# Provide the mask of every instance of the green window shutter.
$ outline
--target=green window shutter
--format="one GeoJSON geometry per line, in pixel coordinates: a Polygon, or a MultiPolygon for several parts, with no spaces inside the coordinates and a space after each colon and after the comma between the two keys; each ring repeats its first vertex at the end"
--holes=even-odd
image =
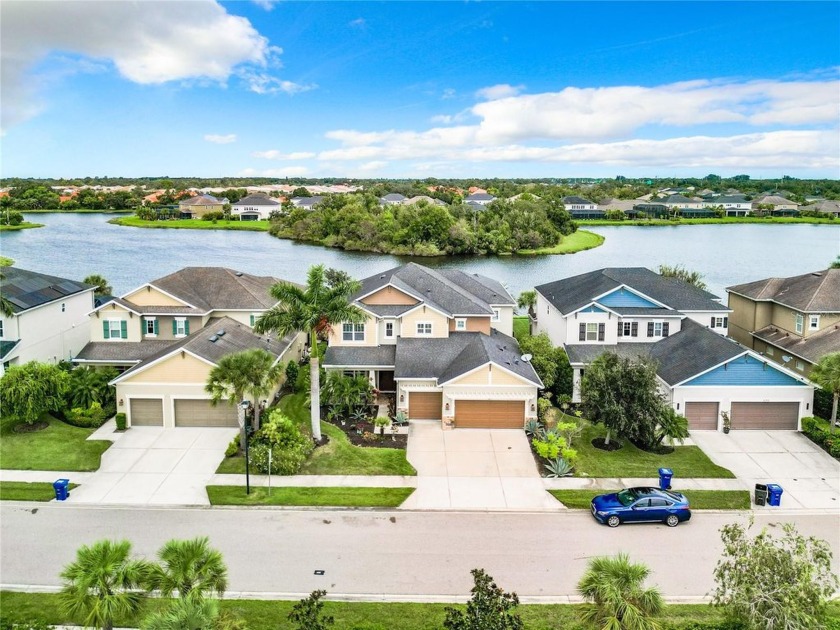
{"type": "Polygon", "coordinates": [[[154,320],[153,321],[153,326],[154,334],[157,335],[159,334],[159,329],[158,320],[156,319],[154,320]]]}
{"type": "Polygon", "coordinates": [[[186,319],[184,321],[184,331],[186,335],[189,335],[190,333],[189,321],[190,320],[186,319]]]}
{"type": "Polygon", "coordinates": [[[255,316],[256,315],[252,314],[250,316],[250,325],[253,329],[255,322],[255,316]]]}
{"type": "Polygon", "coordinates": [[[127,321],[123,319],[120,323],[121,338],[123,339],[127,339],[128,338],[127,331],[127,321]]]}
{"type": "Polygon", "coordinates": [[[173,336],[176,335],[177,335],[177,322],[173,317],[172,324],[172,332],[173,336]]]}
{"type": "Polygon", "coordinates": [[[103,323],[103,338],[106,339],[110,339],[110,329],[108,320],[104,320],[103,323]]]}

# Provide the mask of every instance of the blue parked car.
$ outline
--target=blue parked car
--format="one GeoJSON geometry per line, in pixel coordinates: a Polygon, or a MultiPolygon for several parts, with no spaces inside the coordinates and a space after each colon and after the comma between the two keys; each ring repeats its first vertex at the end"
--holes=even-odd
{"type": "Polygon", "coordinates": [[[592,516],[601,523],[616,527],[623,523],[652,522],[664,523],[670,527],[676,527],[680,522],[687,521],[691,518],[688,499],[681,493],[648,487],[637,487],[622,490],[618,492],[596,496],[591,503],[592,516]]]}

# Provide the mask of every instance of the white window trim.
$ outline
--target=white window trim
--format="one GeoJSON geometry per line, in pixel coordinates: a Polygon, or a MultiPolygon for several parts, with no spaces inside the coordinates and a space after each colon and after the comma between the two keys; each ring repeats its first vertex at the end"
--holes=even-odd
{"type": "Polygon", "coordinates": [[[819,330],[820,315],[810,315],[808,319],[809,323],[807,328],[812,331],[819,330]]]}
{"type": "Polygon", "coordinates": [[[622,336],[625,337],[631,337],[632,335],[632,322],[627,321],[629,322],[622,322],[622,336]]]}
{"type": "MultiPolygon", "coordinates": [[[[144,316],[144,336],[147,337],[154,338],[159,336],[153,332],[149,333],[148,330],[148,322],[155,322],[157,318],[155,317],[148,317],[144,316]]],[[[152,329],[154,332],[154,323],[152,329]]]]}
{"type": "Polygon", "coordinates": [[[415,326],[416,336],[421,337],[427,337],[432,336],[433,332],[433,322],[427,321],[418,321],[415,326]],[[428,332],[424,332],[427,325],[428,327],[428,332]]]}
{"type": "Polygon", "coordinates": [[[182,338],[186,337],[186,322],[187,318],[183,317],[175,317],[174,320],[176,323],[176,331],[175,338],[182,338]]]}
{"type": "Polygon", "coordinates": [[[804,316],[800,313],[795,313],[795,330],[796,334],[802,334],[804,330],[804,316]]]}
{"type": "Polygon", "coordinates": [[[653,337],[663,337],[663,327],[664,321],[653,321],[653,337]]]}
{"type": "Polygon", "coordinates": [[[769,356],[774,356],[774,348],[770,346],[767,346],[766,349],[765,353],[769,356]]]}
{"type": "Polygon", "coordinates": [[[721,317],[715,316],[715,324],[714,328],[724,328],[724,317],[721,317]]]}
{"type": "Polygon", "coordinates": [[[366,335],[366,327],[364,323],[350,323],[346,322],[342,324],[342,343],[364,343],[366,335]],[[345,336],[346,332],[345,327],[351,326],[351,339],[346,339],[345,336]],[[361,339],[357,339],[356,336],[361,331],[361,339]]]}
{"type": "Polygon", "coordinates": [[[590,341],[598,342],[599,325],[597,322],[586,322],[585,325],[585,342],[592,342],[590,341]],[[590,338],[590,327],[594,327],[594,332],[593,330],[594,338],[590,338]]]}
{"type": "Polygon", "coordinates": [[[493,314],[491,317],[491,322],[497,322],[501,321],[501,312],[500,308],[492,307],[491,307],[493,314]]]}
{"type": "Polygon", "coordinates": [[[466,318],[455,318],[455,331],[467,331],[467,322],[466,318]]]}
{"type": "Polygon", "coordinates": [[[805,363],[800,360],[796,360],[795,365],[796,369],[800,371],[804,371],[805,367],[805,363]]]}
{"type": "Polygon", "coordinates": [[[384,328],[384,336],[386,339],[390,339],[394,338],[395,334],[395,329],[393,321],[386,321],[384,328]],[[391,328],[390,334],[388,333],[388,329],[389,325],[391,328]]]}
{"type": "Polygon", "coordinates": [[[115,339],[122,340],[121,323],[124,320],[117,318],[115,319],[111,318],[104,320],[108,322],[109,330],[109,341],[115,339]],[[114,326],[116,323],[116,334],[114,334],[114,326]]]}

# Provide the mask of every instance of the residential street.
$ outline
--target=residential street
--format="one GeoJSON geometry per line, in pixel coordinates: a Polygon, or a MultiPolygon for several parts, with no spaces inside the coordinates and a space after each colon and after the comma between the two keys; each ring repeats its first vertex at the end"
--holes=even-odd
{"type": "MultiPolygon", "coordinates": [[[[633,559],[646,562],[654,571],[653,580],[669,598],[699,598],[713,588],[712,574],[720,549],[718,530],[724,523],[747,518],[743,513],[695,513],[691,521],[672,530],[662,525],[626,525],[614,530],[596,524],[587,512],[549,513],[452,513],[336,511],[285,511],[265,509],[106,508],[51,504],[39,505],[5,502],[0,505],[0,579],[3,587],[56,587],[61,566],[73,559],[77,546],[108,536],[131,539],[136,552],[150,557],[168,539],[207,535],[223,553],[230,570],[230,593],[259,597],[296,597],[322,587],[333,596],[370,600],[447,601],[467,595],[471,586],[470,569],[482,566],[507,590],[514,590],[526,601],[562,601],[575,594],[575,585],[591,556],[627,550],[633,559]],[[316,570],[326,571],[323,576],[313,575],[316,570]]],[[[829,540],[836,560],[840,554],[840,515],[780,512],[756,514],[756,525],[777,528],[780,522],[793,521],[801,532],[829,540]]]]}

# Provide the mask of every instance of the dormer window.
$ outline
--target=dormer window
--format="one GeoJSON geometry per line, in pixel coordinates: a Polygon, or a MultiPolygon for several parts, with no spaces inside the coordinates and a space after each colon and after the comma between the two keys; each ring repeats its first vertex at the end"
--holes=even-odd
{"type": "Polygon", "coordinates": [[[386,338],[393,338],[394,336],[394,323],[389,321],[385,323],[385,327],[384,334],[386,338]]]}
{"type": "Polygon", "coordinates": [[[455,331],[467,331],[467,320],[464,318],[455,318],[455,331]]]}
{"type": "Polygon", "coordinates": [[[417,336],[432,336],[432,322],[418,322],[416,325],[416,332],[417,336]]]}

